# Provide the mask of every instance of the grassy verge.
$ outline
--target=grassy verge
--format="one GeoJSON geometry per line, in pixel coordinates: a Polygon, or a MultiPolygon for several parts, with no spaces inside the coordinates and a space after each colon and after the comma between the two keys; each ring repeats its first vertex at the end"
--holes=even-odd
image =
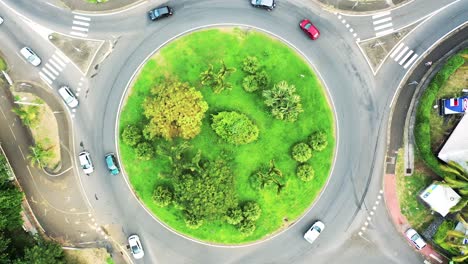
{"type": "Polygon", "coordinates": [[[66,263],[89,264],[87,263],[100,264],[112,264],[114,263],[112,259],[104,248],[88,248],[90,249],[68,250],[64,250],[65,258],[66,263]]]}
{"type": "Polygon", "coordinates": [[[0,71],[3,71],[7,69],[7,65],[3,58],[0,57],[0,71]]]}
{"type": "Polygon", "coordinates": [[[121,115],[120,130],[128,125],[143,122],[142,103],[151,88],[168,76],[176,77],[180,80],[200,89],[210,108],[203,121],[201,133],[191,143],[195,149],[200,149],[205,157],[209,159],[217,157],[223,149],[228,149],[235,158],[231,163],[236,179],[236,189],[239,200],[256,200],[262,209],[262,216],[257,222],[257,228],[252,235],[245,237],[233,226],[221,221],[210,222],[195,230],[187,228],[183,220],[182,212],[174,207],[160,208],[152,200],[154,186],[165,181],[159,174],[170,172],[170,167],[167,160],[160,157],[146,162],[137,160],[133,148],[120,144],[120,154],[131,183],[140,198],[152,212],[168,225],[180,232],[198,239],[218,243],[242,243],[257,240],[271,234],[288,225],[304,213],[318,195],[326,182],[330,172],[335,142],[332,113],[320,83],[303,59],[281,42],[259,33],[237,29],[222,29],[201,31],[179,39],[164,48],[149,60],[142,70],[134,85],[121,115]],[[258,57],[271,79],[271,85],[283,80],[295,85],[302,99],[304,111],[296,123],[289,123],[274,119],[270,116],[259,95],[246,93],[241,87],[242,79],[247,75],[241,71],[242,60],[247,56],[254,56],[258,57]],[[219,140],[210,127],[209,115],[222,110],[235,110],[248,115],[260,129],[259,139],[253,143],[234,147],[219,140]],[[313,130],[326,130],[329,145],[324,151],[315,153],[310,162],[314,168],[316,176],[313,181],[304,183],[295,176],[297,163],[290,157],[290,149],[297,142],[306,140],[313,130]],[[248,178],[260,165],[267,164],[272,158],[285,175],[287,186],[279,196],[274,190],[255,191],[248,185],[248,178]],[[229,66],[238,69],[228,79],[233,85],[232,90],[215,94],[208,88],[201,88],[199,74],[208,68],[209,63],[218,64],[221,59],[229,66]]]}

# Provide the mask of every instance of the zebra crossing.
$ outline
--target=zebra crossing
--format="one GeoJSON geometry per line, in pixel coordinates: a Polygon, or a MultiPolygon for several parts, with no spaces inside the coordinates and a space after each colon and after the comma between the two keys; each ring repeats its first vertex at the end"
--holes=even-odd
{"type": "Polygon", "coordinates": [[[72,22],[72,28],[71,26],[72,31],[70,31],[70,34],[75,36],[82,37],[87,37],[91,20],[91,18],[89,17],[84,16],[80,15],[74,15],[74,18],[72,22]]]}
{"type": "Polygon", "coordinates": [[[383,12],[372,16],[373,24],[376,37],[378,37],[386,35],[391,33],[394,31],[392,21],[391,13],[392,12],[388,11],[387,12],[383,12]]]}
{"type": "Polygon", "coordinates": [[[52,56],[44,65],[39,73],[40,78],[46,82],[50,85],[51,85],[64,69],[69,62],[70,62],[68,58],[56,51],[52,56]]]}
{"type": "Polygon", "coordinates": [[[394,50],[390,55],[390,59],[391,58],[405,69],[406,69],[414,63],[418,56],[416,53],[403,43],[400,43],[394,50]]]}

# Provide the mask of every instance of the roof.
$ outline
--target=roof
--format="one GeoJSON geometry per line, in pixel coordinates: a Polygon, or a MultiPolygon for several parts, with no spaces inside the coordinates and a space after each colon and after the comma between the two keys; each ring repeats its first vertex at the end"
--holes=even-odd
{"type": "Polygon", "coordinates": [[[468,132],[468,115],[465,114],[456,127],[440,151],[438,157],[442,160],[446,162],[453,161],[458,163],[468,171],[468,132]]]}
{"type": "Polygon", "coordinates": [[[461,197],[451,188],[447,186],[441,184],[436,181],[429,186],[421,193],[420,198],[428,204],[431,208],[433,210],[437,212],[444,217],[449,213],[450,209],[454,206],[460,201],[461,197]]]}

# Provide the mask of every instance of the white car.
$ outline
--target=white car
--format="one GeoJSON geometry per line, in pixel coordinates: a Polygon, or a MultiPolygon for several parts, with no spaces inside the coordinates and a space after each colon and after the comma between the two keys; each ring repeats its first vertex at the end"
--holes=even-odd
{"type": "Polygon", "coordinates": [[[34,66],[38,66],[41,64],[41,60],[33,50],[28,47],[23,47],[20,51],[21,55],[29,62],[34,66]]]}
{"type": "Polygon", "coordinates": [[[316,221],[312,226],[304,235],[304,239],[305,239],[310,243],[312,244],[318,237],[323,231],[325,228],[325,226],[323,222],[319,221],[316,221]]]}
{"type": "Polygon", "coordinates": [[[139,238],[138,235],[131,235],[128,239],[129,244],[131,251],[132,254],[135,259],[139,259],[143,258],[144,254],[144,252],[139,238]]]}
{"type": "Polygon", "coordinates": [[[70,108],[74,108],[78,106],[78,101],[76,97],[73,93],[69,88],[68,86],[63,86],[58,89],[59,96],[60,95],[64,101],[70,108]]]}
{"type": "Polygon", "coordinates": [[[418,233],[414,229],[410,228],[405,232],[407,238],[413,243],[415,247],[419,250],[423,249],[426,245],[426,243],[418,233]]]}
{"type": "Polygon", "coordinates": [[[85,173],[85,174],[89,174],[93,172],[94,170],[94,168],[90,156],[89,152],[85,151],[83,151],[79,153],[79,161],[82,168],[85,173]]]}

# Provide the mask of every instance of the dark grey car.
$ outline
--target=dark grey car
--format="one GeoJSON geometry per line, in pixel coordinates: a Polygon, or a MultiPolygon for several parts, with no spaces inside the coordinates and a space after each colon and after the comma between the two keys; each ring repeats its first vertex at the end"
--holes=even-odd
{"type": "Polygon", "coordinates": [[[166,17],[171,16],[173,13],[173,9],[168,6],[161,6],[163,7],[158,7],[149,11],[148,14],[150,19],[153,21],[166,17]]]}

